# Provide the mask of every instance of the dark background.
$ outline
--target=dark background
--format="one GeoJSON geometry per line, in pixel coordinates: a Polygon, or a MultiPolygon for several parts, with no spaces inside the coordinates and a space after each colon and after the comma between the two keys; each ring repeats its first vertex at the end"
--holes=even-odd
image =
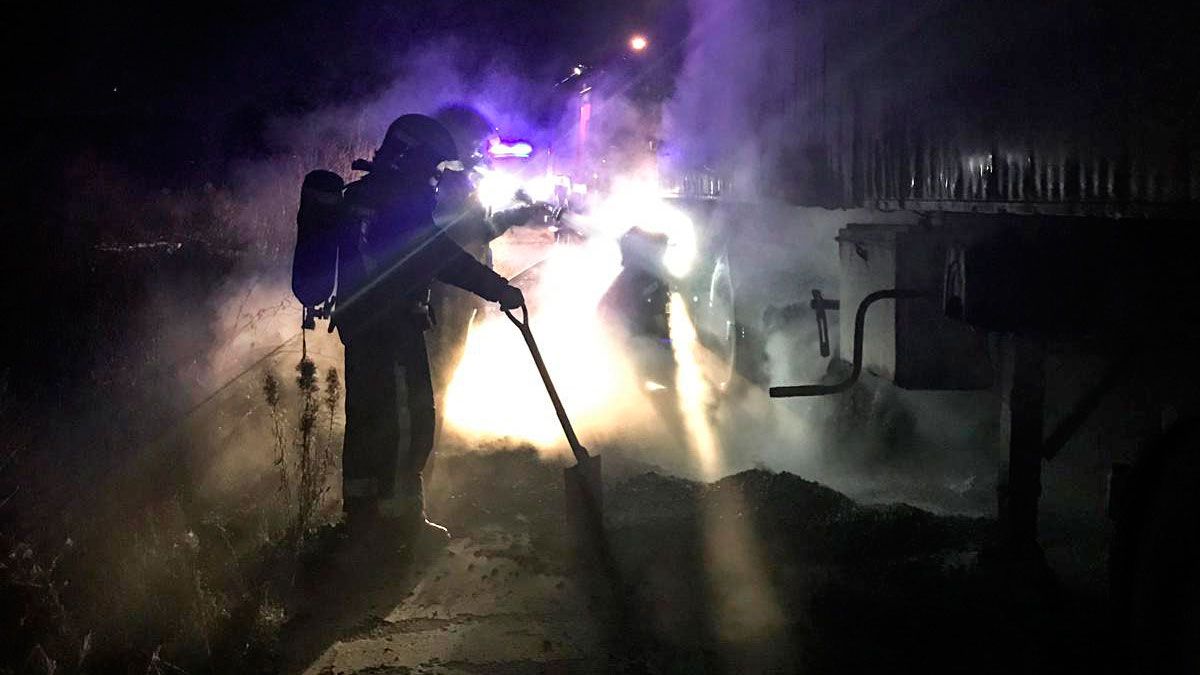
{"type": "Polygon", "coordinates": [[[302,114],[332,103],[347,103],[370,95],[389,83],[407,49],[440,36],[454,36],[479,66],[499,54],[536,73],[551,67],[564,74],[575,63],[591,64],[622,48],[631,33],[643,30],[666,44],[682,40],[687,28],[686,7],[678,1],[545,3],[528,0],[484,4],[467,0],[328,3],[329,2],[227,2],[186,3],[166,10],[162,4],[135,1],[110,7],[85,4],[14,17],[13,35],[27,42],[26,57],[10,81],[10,91],[21,92],[11,110],[22,121],[24,142],[43,151],[69,152],[87,145],[129,163],[131,167],[178,179],[190,178],[195,170],[212,177],[233,158],[270,152],[261,133],[271,116],[302,114]]]}
{"type": "MultiPolygon", "coordinates": [[[[383,91],[406,66],[402,59],[415,47],[446,38],[454,39],[457,70],[478,71],[499,58],[515,71],[546,79],[547,89],[576,63],[600,63],[622,50],[630,34],[643,31],[666,44],[681,44],[687,29],[686,3],[666,0],[632,4],[608,0],[579,3],[432,1],[330,3],[307,0],[299,2],[201,2],[169,6],[147,2],[36,5],[6,19],[14,55],[6,64],[9,105],[2,111],[9,131],[4,174],[8,203],[0,216],[7,240],[0,257],[14,287],[0,303],[18,328],[3,369],[10,403],[23,414],[69,404],[114,341],[120,342],[126,314],[151,292],[141,279],[119,273],[100,279],[93,254],[97,243],[122,239],[143,215],[139,205],[158,195],[219,189],[234,182],[238,162],[269,159],[289,151],[269,134],[272,120],[297,117],[332,106],[353,106],[383,91]]],[[[219,268],[179,281],[200,288],[220,278],[219,268]]]]}

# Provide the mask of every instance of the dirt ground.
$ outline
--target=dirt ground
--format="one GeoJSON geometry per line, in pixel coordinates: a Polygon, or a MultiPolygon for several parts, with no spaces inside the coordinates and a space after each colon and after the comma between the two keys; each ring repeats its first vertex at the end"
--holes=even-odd
{"type": "Polygon", "coordinates": [[[990,548],[990,520],[936,515],[901,504],[864,506],[835,491],[791,474],[753,469],[706,484],[665,476],[609,450],[605,454],[605,532],[612,565],[590,562],[564,524],[562,468],[542,461],[529,449],[441,456],[430,489],[431,514],[456,535],[447,549],[388,560],[341,554],[304,572],[302,601],[284,630],[281,650],[285,673],[652,673],[861,672],[978,673],[1076,671],[1103,672],[1105,611],[1101,599],[1066,590],[1040,568],[1008,561],[990,548]]]}

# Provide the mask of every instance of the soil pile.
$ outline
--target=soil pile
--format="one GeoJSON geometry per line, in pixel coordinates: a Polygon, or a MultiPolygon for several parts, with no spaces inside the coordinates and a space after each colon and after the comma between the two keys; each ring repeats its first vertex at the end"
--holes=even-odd
{"type": "Polygon", "coordinates": [[[1079,667],[1078,654],[1096,653],[1097,608],[988,560],[989,521],[973,518],[940,516],[906,505],[863,506],[834,490],[791,474],[754,469],[705,484],[634,467],[615,467],[605,495],[608,541],[615,565],[610,574],[574,567],[564,524],[561,467],[539,461],[533,450],[441,456],[430,484],[431,513],[457,535],[452,547],[395,574],[398,601],[378,605],[357,630],[322,636],[306,632],[307,672],[812,672],[1038,672],[1068,663],[1079,667]]]}

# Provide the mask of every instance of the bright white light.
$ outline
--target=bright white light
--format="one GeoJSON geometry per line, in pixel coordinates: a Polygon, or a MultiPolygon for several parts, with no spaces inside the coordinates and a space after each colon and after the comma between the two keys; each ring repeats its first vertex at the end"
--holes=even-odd
{"type": "MultiPolygon", "coordinates": [[[[620,270],[620,256],[613,242],[593,241],[582,246],[556,248],[542,266],[538,285],[525,291],[531,314],[530,323],[559,394],[581,439],[600,429],[611,429],[614,419],[634,419],[645,406],[629,392],[638,392],[640,380],[634,380],[627,359],[618,346],[610,342],[596,309],[600,299],[620,270]]],[[[464,438],[511,438],[545,449],[563,447],[563,432],[526,347],[516,328],[502,315],[490,312],[485,320],[471,326],[464,355],[447,392],[446,419],[449,428],[464,438]]]]}
{"type": "Polygon", "coordinates": [[[555,197],[555,189],[558,184],[558,178],[552,174],[541,174],[525,182],[524,189],[527,195],[536,202],[549,202],[555,197]]]}
{"type": "Polygon", "coordinates": [[[488,154],[497,158],[519,158],[524,159],[530,157],[533,152],[533,146],[529,142],[517,140],[518,141],[505,141],[497,137],[492,137],[489,141],[488,150],[488,154]]]}
{"type": "MultiPolygon", "coordinates": [[[[678,339],[684,354],[678,354],[677,381],[651,380],[629,359],[628,344],[612,341],[596,307],[622,268],[618,239],[633,226],[668,236],[664,265],[671,274],[684,275],[697,251],[696,235],[691,219],[662,196],[653,170],[616,181],[588,214],[573,214],[568,225],[586,236],[582,244],[555,248],[525,291],[531,311],[531,324],[558,390],[581,438],[621,427],[622,433],[663,428],[648,399],[661,400],[663,391],[679,391],[683,428],[701,474],[713,476],[722,468],[715,437],[705,418],[709,397],[704,350],[697,343],[681,297],[672,298],[672,314],[679,317],[671,328],[672,340],[678,339]]],[[[492,437],[531,442],[538,449],[557,452],[565,449],[562,431],[518,332],[503,315],[493,314],[471,327],[465,353],[447,393],[446,412],[447,430],[469,442],[492,437]]],[[[509,205],[520,187],[536,199],[560,184],[582,193],[584,186],[547,173],[524,180],[517,173],[487,167],[477,183],[482,201],[495,207],[509,205]]]]}
{"type": "Polygon", "coordinates": [[[553,203],[557,187],[562,186],[573,191],[579,186],[572,184],[568,176],[545,173],[538,174],[530,178],[525,178],[518,173],[489,166],[479,166],[474,169],[476,190],[481,204],[491,211],[498,211],[515,205],[518,191],[523,191],[528,198],[536,202],[553,203]]]}
{"type": "Polygon", "coordinates": [[[635,35],[630,38],[629,44],[630,48],[635,51],[643,51],[648,46],[648,42],[647,38],[641,35],[635,35]]]}
{"type": "Polygon", "coordinates": [[[669,329],[676,366],[676,389],[678,396],[677,402],[683,421],[689,447],[693,452],[697,467],[705,480],[714,480],[719,477],[723,469],[716,432],[709,419],[708,411],[711,406],[713,393],[706,378],[701,362],[704,358],[703,349],[698,341],[696,332],[689,315],[689,309],[683,297],[677,292],[673,292],[670,297],[669,329]]]}
{"type": "Polygon", "coordinates": [[[663,259],[664,266],[671,275],[677,278],[682,278],[689,273],[695,261],[697,250],[696,237],[693,223],[686,215],[676,209],[671,209],[675,212],[673,219],[669,221],[664,219],[664,230],[668,237],[668,246],[663,259]]]}
{"type": "Polygon", "coordinates": [[[522,180],[516,175],[505,171],[479,165],[475,170],[478,176],[476,187],[477,194],[482,205],[490,211],[497,211],[508,207],[514,203],[516,192],[522,188],[522,180]]]}
{"type": "Polygon", "coordinates": [[[615,239],[632,228],[637,227],[647,232],[666,235],[669,241],[662,261],[668,273],[677,278],[682,278],[689,273],[697,255],[698,244],[694,224],[686,214],[663,198],[656,177],[645,176],[617,181],[609,197],[596,207],[589,221],[593,229],[615,239]]]}

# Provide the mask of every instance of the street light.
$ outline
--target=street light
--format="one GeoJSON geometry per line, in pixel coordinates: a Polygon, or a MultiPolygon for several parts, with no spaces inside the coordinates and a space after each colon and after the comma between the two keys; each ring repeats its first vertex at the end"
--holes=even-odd
{"type": "Polygon", "coordinates": [[[636,34],[630,38],[629,43],[630,49],[636,52],[640,52],[646,49],[648,45],[648,40],[644,35],[636,34]]]}

